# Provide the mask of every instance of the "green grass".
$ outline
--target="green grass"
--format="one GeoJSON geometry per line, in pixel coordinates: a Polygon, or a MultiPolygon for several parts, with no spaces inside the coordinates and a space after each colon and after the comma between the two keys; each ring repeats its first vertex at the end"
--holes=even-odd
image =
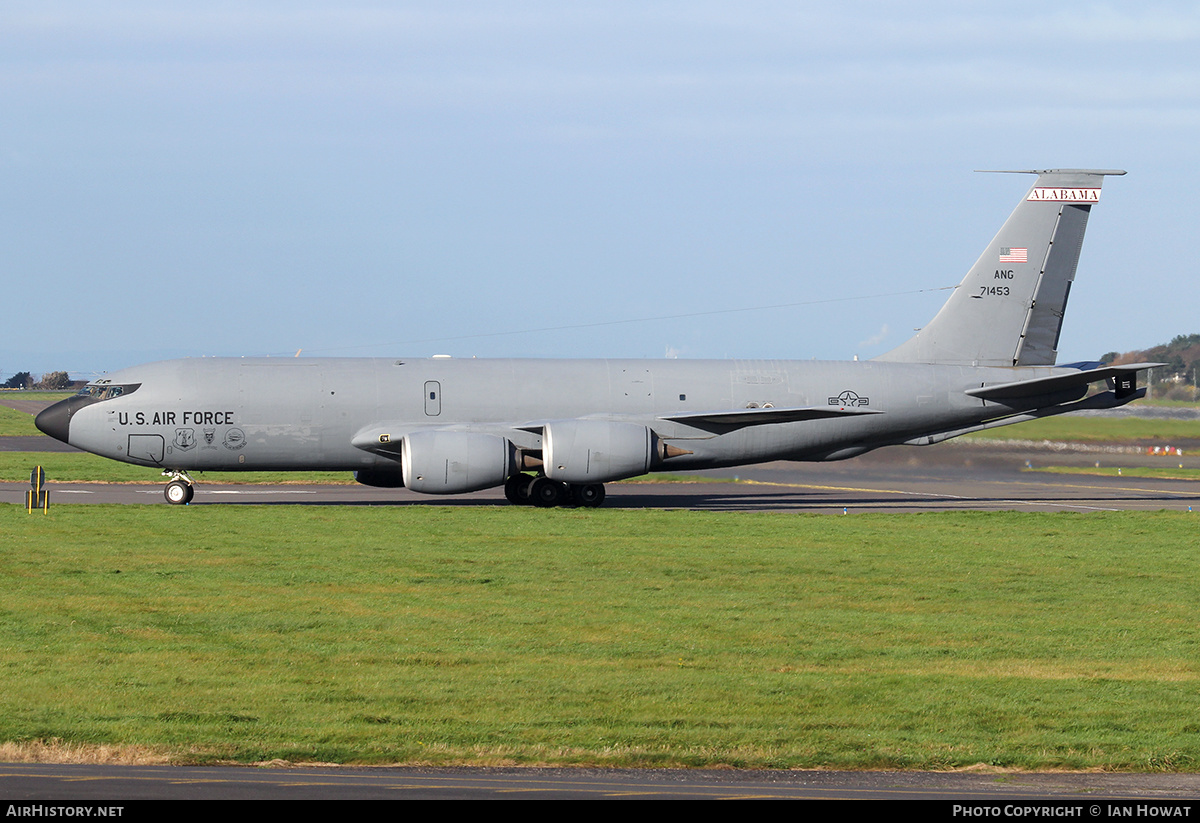
{"type": "Polygon", "coordinates": [[[0,392],[0,437],[21,436],[39,436],[43,434],[33,425],[33,415],[13,409],[3,404],[6,399],[56,401],[72,396],[73,392],[55,392],[33,391],[26,390],[18,392],[0,392]]]}
{"type": "Polygon", "coordinates": [[[1088,467],[1042,466],[1026,469],[1027,471],[1094,476],[1167,479],[1178,480],[1200,480],[1200,469],[1180,468],[1176,464],[1172,466],[1152,467],[1088,467]]]}
{"type": "Polygon", "coordinates": [[[291,760],[499,764],[726,765],[753,767],[944,768],[982,763],[1029,768],[1194,770],[1200,762],[1200,558],[1192,547],[1197,520],[1172,513],[1064,514],[973,513],[834,517],[759,514],[514,508],[56,506],[45,516],[0,505],[0,740],[153,747],[180,762],[291,760]]]}
{"type": "MultiPolygon", "coordinates": [[[[49,482],[87,482],[164,484],[165,480],[159,469],[128,464],[82,452],[0,452],[0,482],[28,482],[31,470],[38,465],[42,467],[49,482]]],[[[312,472],[192,472],[199,483],[238,484],[258,483],[351,484],[355,482],[351,472],[318,471],[312,472]]]]}
{"type": "Polygon", "coordinates": [[[1180,400],[1160,399],[1156,397],[1152,398],[1144,398],[1138,401],[1138,405],[1143,405],[1168,408],[1176,408],[1195,409],[1200,408],[1200,400],[1180,400]]]}
{"type": "Polygon", "coordinates": [[[43,434],[33,425],[34,416],[30,414],[16,410],[4,405],[0,405],[0,436],[6,437],[17,436],[39,436],[43,434]]]}
{"type": "Polygon", "coordinates": [[[1200,421],[1171,419],[1086,417],[1063,415],[991,429],[965,436],[963,440],[1003,440],[1007,439],[1098,442],[1127,442],[1148,441],[1163,443],[1200,439],[1200,421]]]}

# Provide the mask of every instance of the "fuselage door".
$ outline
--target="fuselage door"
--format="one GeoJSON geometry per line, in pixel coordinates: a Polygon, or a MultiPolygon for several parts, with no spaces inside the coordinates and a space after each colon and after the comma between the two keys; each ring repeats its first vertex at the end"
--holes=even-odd
{"type": "Polygon", "coordinates": [[[440,415],[441,407],[441,402],[440,383],[437,381],[428,381],[424,384],[425,398],[425,413],[429,416],[435,416],[440,415]]]}
{"type": "Polygon", "coordinates": [[[163,436],[155,434],[131,434],[128,436],[127,453],[128,459],[140,462],[145,462],[157,465],[162,465],[164,454],[165,440],[163,436]]]}

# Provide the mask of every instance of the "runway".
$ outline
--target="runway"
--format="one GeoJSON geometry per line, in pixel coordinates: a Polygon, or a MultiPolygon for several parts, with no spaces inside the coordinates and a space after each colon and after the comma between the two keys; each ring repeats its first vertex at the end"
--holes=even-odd
{"type": "Polygon", "coordinates": [[[1200,794],[1200,778],[1189,774],[847,772],[799,770],[530,768],[314,767],[152,766],[1,764],[0,791],[9,803],[59,801],[124,803],[151,800],[462,800],[466,799],[713,800],[939,800],[938,811],[952,812],[951,803],[1011,804],[1036,802],[1079,809],[1072,815],[1099,818],[1132,815],[1135,801],[1144,812],[1139,816],[1182,816],[1200,794]]]}
{"type": "MultiPolygon", "coordinates": [[[[1165,458],[1133,453],[1054,452],[1036,449],[948,444],[926,448],[892,447],[853,460],[831,464],[777,463],[698,473],[705,481],[608,483],[604,509],[668,509],[846,514],[870,512],[903,513],[945,511],[1179,511],[1200,510],[1200,483],[1194,481],[1047,473],[1030,470],[1039,466],[1147,466],[1200,468],[1200,457],[1165,458]]],[[[443,497],[416,494],[404,489],[380,489],[357,485],[288,485],[210,484],[198,473],[194,505],[316,505],[401,506],[424,505],[475,506],[508,505],[500,489],[443,497]]],[[[49,477],[52,503],[165,504],[161,484],[56,483],[49,477]]],[[[22,504],[26,484],[0,484],[0,501],[22,504]]]]}

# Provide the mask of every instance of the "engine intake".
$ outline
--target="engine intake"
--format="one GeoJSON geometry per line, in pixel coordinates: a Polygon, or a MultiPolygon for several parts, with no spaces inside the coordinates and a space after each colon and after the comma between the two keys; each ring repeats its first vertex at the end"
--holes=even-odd
{"type": "Polygon", "coordinates": [[[545,474],[553,479],[569,483],[599,483],[631,477],[646,473],[655,461],[657,437],[650,428],[638,424],[598,420],[579,419],[553,422],[545,425],[543,431],[543,457],[545,474]]]}
{"type": "Polygon", "coordinates": [[[480,433],[439,430],[424,430],[405,435],[402,441],[402,472],[404,485],[412,491],[430,494],[451,494],[475,491],[502,485],[510,474],[515,473],[515,449],[510,441],[500,436],[480,433]]]}

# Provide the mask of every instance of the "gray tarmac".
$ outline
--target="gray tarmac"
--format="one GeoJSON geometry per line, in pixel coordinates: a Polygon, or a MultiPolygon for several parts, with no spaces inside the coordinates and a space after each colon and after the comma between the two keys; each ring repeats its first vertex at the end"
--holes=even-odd
{"type": "MultiPolygon", "coordinates": [[[[762,511],[848,514],[868,512],[995,511],[1200,511],[1200,484],[1195,481],[1065,474],[1036,471],[1039,467],[1056,466],[1133,468],[1138,466],[1200,468],[1200,456],[1155,456],[1134,448],[1124,452],[1064,450],[1032,446],[948,443],[929,447],[890,447],[849,461],[821,464],[779,462],[728,470],[699,472],[706,482],[610,483],[604,508],[647,508],[722,511],[762,511]]],[[[288,485],[208,484],[200,473],[193,505],[441,505],[458,506],[507,505],[500,489],[443,497],[415,494],[404,489],[380,489],[356,485],[288,485]]],[[[57,483],[49,476],[52,504],[77,503],[163,504],[162,483],[150,472],[152,484],[57,483]]],[[[23,504],[26,483],[0,483],[0,502],[23,504]]]]}
{"type": "Polygon", "coordinates": [[[37,436],[26,436],[0,437],[0,452],[42,452],[61,453],[80,452],[81,450],[62,442],[43,435],[37,436]]]}
{"type": "Polygon", "coordinates": [[[23,764],[0,764],[0,797],[10,802],[179,800],[458,799],[612,799],[617,800],[682,799],[897,800],[943,801],[947,816],[957,816],[951,804],[986,804],[987,808],[970,816],[1065,816],[1099,818],[1126,816],[1187,816],[1200,794],[1200,776],[1181,774],[847,772],[799,770],[524,768],[314,767],[199,767],[23,764]],[[1049,811],[1048,807],[1074,809],[1074,813],[1049,811]]]}

